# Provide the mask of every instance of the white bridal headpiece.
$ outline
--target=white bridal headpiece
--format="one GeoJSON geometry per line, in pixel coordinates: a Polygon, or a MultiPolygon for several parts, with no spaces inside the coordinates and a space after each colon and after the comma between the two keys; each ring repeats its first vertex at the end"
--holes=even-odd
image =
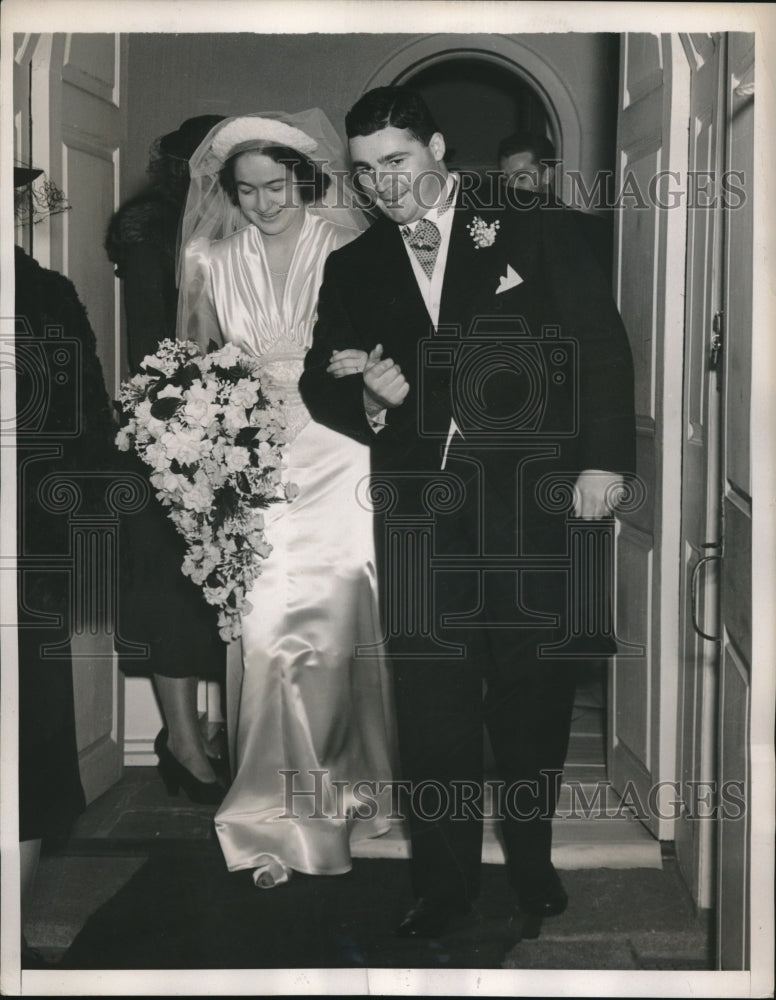
{"type": "Polygon", "coordinates": [[[310,136],[301,130],[276,119],[258,116],[247,116],[229,120],[223,127],[216,131],[204,156],[200,170],[211,157],[219,169],[233,154],[265,145],[273,145],[284,146],[312,157],[318,148],[318,143],[310,136]]]}

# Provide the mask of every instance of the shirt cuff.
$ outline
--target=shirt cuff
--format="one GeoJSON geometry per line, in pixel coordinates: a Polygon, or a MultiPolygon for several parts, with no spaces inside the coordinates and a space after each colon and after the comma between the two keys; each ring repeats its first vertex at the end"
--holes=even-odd
{"type": "Polygon", "coordinates": [[[373,416],[367,416],[367,418],[369,425],[375,433],[378,433],[386,427],[386,419],[387,409],[383,409],[373,416]]]}

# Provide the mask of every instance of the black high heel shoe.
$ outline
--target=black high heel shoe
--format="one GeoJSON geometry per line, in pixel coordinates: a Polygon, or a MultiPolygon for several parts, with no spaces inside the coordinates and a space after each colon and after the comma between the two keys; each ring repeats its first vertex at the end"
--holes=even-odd
{"type": "MultiPolygon", "coordinates": [[[[231,783],[231,775],[225,729],[224,726],[212,742],[218,752],[212,753],[206,748],[206,755],[218,782],[226,791],[231,783]]],[[[169,734],[167,728],[163,727],[157,735],[154,746],[155,751],[159,756],[159,746],[166,746],[169,734]]]]}
{"type": "Polygon", "coordinates": [[[192,802],[199,804],[220,804],[225,794],[225,789],[219,781],[207,782],[200,781],[183,765],[177,760],[167,746],[167,729],[162,729],[155,739],[154,749],[158,757],[158,770],[165,784],[168,794],[175,797],[181,787],[192,802]]]}

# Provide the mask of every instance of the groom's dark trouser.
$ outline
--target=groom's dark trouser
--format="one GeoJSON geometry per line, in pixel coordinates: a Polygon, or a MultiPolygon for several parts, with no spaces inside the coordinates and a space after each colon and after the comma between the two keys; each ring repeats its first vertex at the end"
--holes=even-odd
{"type": "MultiPolygon", "coordinates": [[[[565,520],[527,507],[522,497],[534,497],[536,480],[548,469],[536,462],[516,501],[517,467],[506,452],[458,457],[451,451],[448,474],[459,477],[465,502],[433,517],[432,557],[464,557],[464,571],[427,569],[410,587],[400,585],[407,577],[397,573],[384,522],[376,521],[379,582],[386,620],[430,621],[440,641],[465,644],[467,655],[458,659],[402,659],[407,649],[400,636],[388,643],[394,671],[401,778],[410,783],[412,794],[404,796],[412,840],[412,876],[415,895],[445,900],[475,899],[479,891],[482,838],[482,798],[484,725],[489,732],[498,778],[506,788],[500,806],[510,882],[517,890],[521,882],[550,868],[551,821],[567,749],[578,661],[540,658],[538,647],[560,640],[564,627],[460,628],[446,617],[481,612],[492,622],[513,621],[518,600],[537,614],[562,613],[567,595],[567,577],[553,565],[517,577],[511,570],[478,578],[480,552],[513,556],[518,543],[534,555],[564,552],[565,520]],[[501,481],[502,489],[482,494],[479,483],[501,481]],[[424,616],[422,594],[433,593],[433,608],[424,616]],[[515,509],[530,528],[518,536],[515,509]],[[391,601],[397,601],[406,614],[392,616],[391,601]]],[[[412,479],[395,484],[403,506],[395,513],[418,516],[422,491],[412,479]]],[[[419,543],[401,551],[423,552],[419,543]]]]}
{"type": "Polygon", "coordinates": [[[412,793],[403,799],[409,815],[412,844],[412,878],[415,895],[450,901],[475,899],[479,890],[483,823],[481,818],[483,767],[483,722],[487,727],[504,792],[498,804],[507,851],[509,880],[516,889],[522,874],[534,874],[550,863],[551,824],[568,743],[577,665],[564,661],[541,661],[531,669],[522,656],[520,663],[495,665],[486,630],[477,630],[467,639],[467,656],[461,660],[395,660],[394,667],[399,745],[403,779],[411,783],[412,793]],[[483,676],[488,684],[483,698],[483,676]]]}

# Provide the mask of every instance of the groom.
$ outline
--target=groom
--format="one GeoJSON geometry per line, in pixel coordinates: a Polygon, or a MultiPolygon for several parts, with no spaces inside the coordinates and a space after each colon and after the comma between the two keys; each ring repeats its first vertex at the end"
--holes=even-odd
{"type": "Polygon", "coordinates": [[[382,216],[365,234],[328,257],[313,342],[299,386],[314,419],[372,446],[373,483],[389,501],[377,521],[378,562],[389,650],[393,662],[402,778],[408,783],[414,905],[396,930],[401,937],[434,937],[471,909],[479,890],[483,811],[499,810],[507,853],[507,871],[521,914],[542,917],[562,913],[568,899],[551,861],[551,823],[568,742],[578,658],[615,651],[611,634],[574,636],[578,595],[568,587],[574,572],[567,534],[571,510],[558,509],[558,488],[573,500],[573,516],[591,526],[608,516],[620,480],[634,465],[633,375],[627,338],[610,292],[560,213],[522,212],[477,203],[466,178],[447,171],[444,140],[420,96],[407,87],[387,87],[367,92],[346,115],[346,127],[356,182],[374,201],[382,216]],[[487,802],[483,798],[483,724],[487,727],[501,782],[487,802]],[[328,371],[333,351],[344,351],[355,372],[337,380],[328,371]]]}

